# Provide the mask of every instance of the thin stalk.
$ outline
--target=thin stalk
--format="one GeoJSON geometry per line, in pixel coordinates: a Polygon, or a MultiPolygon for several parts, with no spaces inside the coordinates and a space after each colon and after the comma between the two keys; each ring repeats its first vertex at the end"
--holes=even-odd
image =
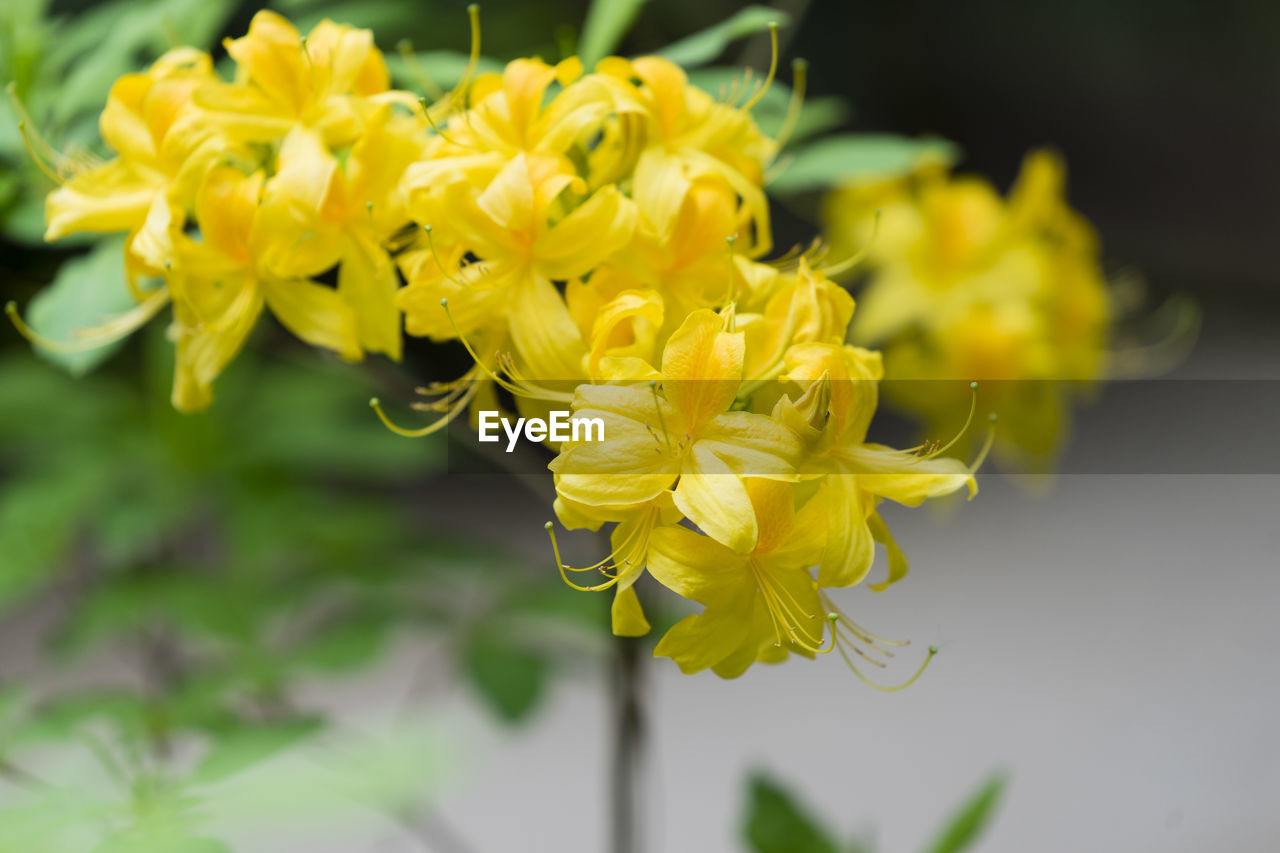
{"type": "Polygon", "coordinates": [[[637,853],[641,850],[640,829],[644,736],[642,693],[642,639],[633,637],[614,637],[614,665],[612,669],[613,733],[611,779],[611,853],[637,853]]]}

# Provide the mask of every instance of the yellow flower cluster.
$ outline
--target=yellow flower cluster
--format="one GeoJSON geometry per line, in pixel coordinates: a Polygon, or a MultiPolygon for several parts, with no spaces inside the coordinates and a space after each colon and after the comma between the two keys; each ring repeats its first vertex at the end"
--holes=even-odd
{"type": "Polygon", "coordinates": [[[830,194],[824,210],[829,240],[837,247],[868,245],[868,275],[850,337],[859,344],[884,348],[888,368],[886,390],[893,401],[923,416],[931,433],[953,428],[958,401],[938,380],[983,379],[982,404],[1001,413],[995,450],[1017,465],[1046,467],[1060,443],[1070,391],[1101,378],[1105,368],[1111,310],[1109,290],[1100,267],[1098,242],[1090,225],[1064,201],[1064,164],[1050,152],[1031,152],[1008,199],[1001,199],[991,184],[981,178],[952,176],[942,167],[929,167],[905,179],[850,185],[830,194]]]}
{"type": "Polygon", "coordinates": [[[47,240],[79,231],[128,231],[125,265],[140,307],[110,330],[127,332],[172,302],[171,336],[178,350],[172,401],[181,411],[199,410],[212,402],[212,383],[242,345],[265,307],[297,337],[356,361],[369,351],[401,356],[401,321],[395,298],[399,283],[389,248],[407,221],[401,177],[408,165],[426,155],[429,146],[414,96],[390,90],[387,68],[369,32],[322,21],[305,39],[282,17],[265,10],[256,15],[246,36],[225,43],[238,71],[232,83],[218,78],[208,54],[188,47],[171,50],[144,73],[125,75],[114,84],[100,122],[103,139],[117,155],[105,163],[77,171],[47,198],[47,240]],[[314,279],[337,266],[336,289],[314,279]],[[140,282],[161,280],[164,286],[145,292],[140,282]]]}
{"type": "Polygon", "coordinates": [[[911,506],[974,485],[973,467],[922,449],[900,451],[866,441],[882,371],[879,354],[845,344],[854,301],[803,255],[765,264],[772,238],[763,177],[779,146],[760,132],[749,111],[763,89],[722,101],[691,85],[681,69],[663,58],[605,59],[587,74],[579,61],[515,60],[500,74],[471,75],[432,107],[389,87],[387,69],[368,32],[323,22],[304,39],[280,16],[261,11],[245,37],[226,43],[238,69],[234,83],[217,79],[207,55],[183,48],[116,84],[101,124],[116,159],[73,177],[48,199],[49,239],[78,230],[127,230],[130,280],[161,280],[162,288],[138,291],[141,317],[172,301],[178,358],[173,400],[183,410],[208,405],[213,380],[238,350],[265,305],[296,336],[353,360],[371,351],[399,358],[402,333],[464,343],[476,364],[425,406],[445,413],[422,434],[509,391],[523,412],[567,403],[576,416],[602,419],[606,440],[563,443],[554,462],[558,517],[570,528],[612,527],[613,553],[588,571],[605,575],[592,589],[615,588],[614,631],[629,636],[649,630],[633,586],[646,569],[658,582],[705,608],[675,625],[656,647],[686,670],[736,676],[754,662],[835,650],[877,663],[887,644],[841,614],[823,590],[859,584],[868,574],[879,542],[888,552],[888,584],[904,576],[907,564],[877,510],[884,499],[911,506]],[[336,287],[315,280],[336,268],[336,287]]]}

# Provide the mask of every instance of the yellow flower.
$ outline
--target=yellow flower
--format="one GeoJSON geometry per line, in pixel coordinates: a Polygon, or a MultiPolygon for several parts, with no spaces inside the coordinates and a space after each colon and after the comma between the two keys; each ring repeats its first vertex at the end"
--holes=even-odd
{"type": "Polygon", "coordinates": [[[340,147],[354,142],[377,105],[391,100],[413,105],[417,101],[406,93],[389,91],[389,78],[382,55],[373,44],[372,32],[323,20],[303,39],[290,22],[274,12],[262,9],[252,18],[247,36],[226,40],[225,47],[238,66],[237,82],[208,84],[195,92],[195,101],[215,123],[238,140],[267,143],[282,138],[295,126],[305,126],[319,132],[329,146],[340,147]]]}
{"type": "Polygon", "coordinates": [[[578,590],[591,591],[614,588],[615,596],[611,611],[613,633],[619,636],[642,636],[651,630],[633,586],[647,566],[653,531],[661,526],[677,524],[683,516],[675,506],[670,492],[664,491],[651,501],[633,506],[588,506],[576,503],[562,496],[557,497],[554,504],[555,512],[566,528],[598,530],[605,523],[616,524],[610,535],[611,553],[593,566],[575,569],[564,566],[559,560],[559,550],[551,523],[547,525],[559,565],[567,583],[578,590]],[[570,581],[565,572],[591,572],[599,570],[610,579],[595,587],[584,587],[570,581]]]}
{"type": "Polygon", "coordinates": [[[801,447],[793,433],[766,415],[732,410],[741,380],[744,342],[742,332],[725,331],[726,320],[705,308],[691,314],[665,345],[662,362],[661,394],[656,382],[637,385],[582,385],[572,401],[576,416],[603,420],[605,441],[567,442],[550,467],[556,473],[557,491],[565,499],[588,506],[636,506],[649,503],[674,486],[675,506],[703,531],[738,552],[746,552],[755,546],[758,531],[743,476],[791,478],[801,447]]]}
{"type": "Polygon", "coordinates": [[[225,165],[209,170],[195,200],[195,218],[201,231],[198,242],[183,233],[181,218],[149,230],[150,234],[163,234],[167,239],[133,247],[144,255],[139,262],[148,267],[164,267],[174,306],[173,336],[178,350],[172,404],[183,412],[206,408],[212,401],[212,383],[239,350],[265,306],[295,335],[311,344],[332,349],[352,361],[361,358],[354,313],[334,289],[302,278],[283,278],[260,266],[260,248],[270,237],[271,226],[259,204],[265,178],[261,171],[245,177],[237,168],[225,165]]]}
{"type": "Polygon", "coordinates": [[[1063,198],[1064,170],[1060,160],[1045,152],[1032,152],[1007,200],[1002,200],[986,180],[949,176],[943,169],[930,169],[901,182],[844,188],[827,199],[826,216],[833,243],[869,242],[870,271],[849,333],[856,343],[884,348],[890,400],[922,416],[931,435],[953,432],[964,406],[964,381],[981,380],[981,404],[1001,414],[996,451],[1025,465],[1047,466],[1061,436],[1071,385],[1097,380],[1105,370],[1110,304],[1094,233],[1063,198]],[[872,208],[880,210],[879,228],[873,226],[872,208]]]}
{"type": "Polygon", "coordinates": [[[528,376],[543,380],[580,379],[586,347],[555,283],[584,276],[631,239],[635,222],[634,206],[614,187],[605,187],[573,206],[583,188],[581,180],[564,169],[560,158],[517,153],[481,187],[455,182],[440,197],[409,179],[411,208],[415,221],[434,226],[440,222],[451,242],[473,254],[479,260],[452,273],[438,258],[436,275],[409,283],[398,298],[410,333],[444,339],[476,333],[490,339],[494,352],[508,335],[528,376]],[[450,318],[439,302],[446,298],[450,318]]]}
{"type": "Polygon", "coordinates": [[[269,180],[263,201],[264,262],[275,274],[291,278],[315,276],[340,263],[336,290],[355,312],[361,346],[369,352],[381,352],[398,361],[402,348],[400,313],[395,301],[399,283],[395,264],[385,246],[409,221],[399,180],[409,164],[422,156],[427,144],[416,121],[384,106],[373,116],[342,164],[324,145],[319,133],[302,127],[292,129],[281,144],[278,173],[269,180]]]}
{"type": "Polygon", "coordinates": [[[866,433],[877,404],[877,384],[883,373],[878,353],[830,343],[809,343],[794,346],[787,352],[785,379],[800,384],[806,391],[798,408],[787,399],[779,403],[779,418],[795,427],[808,442],[810,453],[802,467],[805,474],[821,474],[821,490],[817,500],[827,507],[828,535],[817,579],[822,586],[851,586],[864,580],[873,563],[875,541],[885,545],[890,555],[888,580],[871,588],[882,589],[906,575],[907,564],[875,509],[883,498],[914,507],[927,499],[949,494],[967,486],[972,498],[977,488],[972,469],[957,459],[906,452],[866,441],[866,433]],[[806,402],[817,410],[804,410],[806,402]]]}
{"type": "Polygon", "coordinates": [[[749,217],[750,228],[744,228],[739,251],[751,258],[767,253],[772,246],[767,201],[762,187],[764,168],[776,156],[776,144],[760,132],[749,111],[716,101],[710,94],[689,84],[683,69],[660,57],[643,57],[629,61],[613,56],[600,62],[597,71],[618,81],[640,80],[640,85],[634,87],[634,97],[643,105],[647,119],[643,129],[630,132],[643,134],[642,152],[634,166],[633,184],[639,191],[653,194],[651,221],[661,227],[659,235],[663,240],[671,238],[681,208],[695,178],[714,175],[723,179],[741,199],[749,217]]]}
{"type": "Polygon", "coordinates": [[[686,674],[711,668],[723,678],[737,677],[757,660],[781,661],[790,650],[809,656],[821,651],[827,625],[825,608],[808,570],[822,550],[826,519],[810,499],[797,514],[793,484],[749,477],[744,484],[760,531],[754,547],[748,553],[737,553],[714,540],[683,527],[665,525],[652,532],[648,564],[649,572],[663,585],[706,608],[700,613],[686,617],[667,632],[655,649],[654,655],[671,657],[686,674]]]}
{"type": "Polygon", "coordinates": [[[632,190],[638,214],[638,222],[635,239],[611,265],[624,270],[639,283],[659,291],[672,308],[672,330],[684,315],[697,308],[715,307],[737,299],[748,289],[737,263],[736,238],[739,233],[750,233],[750,215],[727,182],[719,176],[703,175],[689,182],[680,205],[666,209],[660,186],[636,180],[632,190]]]}
{"type": "Polygon", "coordinates": [[[581,76],[582,66],[575,56],[552,67],[537,59],[518,59],[508,64],[501,74],[482,74],[470,88],[469,99],[473,105],[465,115],[448,122],[449,142],[464,152],[490,152],[508,158],[520,153],[562,154],[581,139],[583,133],[599,123],[614,107],[601,90],[589,83],[584,86],[571,85],[581,76]],[[552,98],[546,98],[548,89],[556,81],[564,88],[552,98]]]}
{"type": "Polygon", "coordinates": [[[190,98],[196,89],[214,79],[209,55],[191,48],[175,48],[156,61],[146,73],[123,75],[112,87],[100,121],[101,136],[117,156],[103,164],[78,172],[47,197],[45,239],[51,241],[79,231],[106,232],[135,230],[142,225],[151,206],[172,193],[179,199],[192,197],[204,169],[228,144],[191,120],[190,98]]]}

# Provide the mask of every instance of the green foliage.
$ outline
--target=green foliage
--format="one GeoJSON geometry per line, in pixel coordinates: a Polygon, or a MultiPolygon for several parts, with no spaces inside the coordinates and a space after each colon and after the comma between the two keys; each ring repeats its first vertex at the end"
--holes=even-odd
{"type": "Polygon", "coordinates": [[[973,848],[992,819],[1006,786],[1006,779],[998,774],[990,779],[960,807],[940,833],[934,844],[928,848],[928,853],[960,853],[973,848]]]}
{"type": "Polygon", "coordinates": [[[812,816],[805,812],[792,796],[778,784],[761,775],[751,777],[745,835],[750,849],[758,853],[839,853],[840,848],[812,816]]]}
{"type": "Polygon", "coordinates": [[[578,46],[578,53],[585,68],[593,68],[598,61],[614,51],[648,0],[592,0],[583,27],[578,46]]]}
{"type": "Polygon", "coordinates": [[[754,5],[743,8],[724,21],[698,32],[685,37],[660,50],[657,54],[687,68],[699,67],[715,60],[734,41],[767,30],[772,23],[781,27],[787,25],[790,19],[786,12],[768,7],[754,5]]]}
{"type": "MultiPolygon", "coordinates": [[[[603,626],[582,608],[599,601],[566,589],[549,567],[524,567],[491,549],[423,534],[412,514],[414,487],[443,466],[442,440],[410,441],[386,432],[367,409],[368,377],[336,361],[289,363],[244,357],[224,376],[214,408],[198,417],[176,414],[166,401],[173,350],[157,327],[113,367],[141,367],[142,383],[121,381],[119,368],[76,381],[25,354],[0,359],[0,615],[59,588],[58,617],[47,632],[48,664],[81,664],[109,652],[137,669],[136,676],[51,692],[0,688],[0,767],[24,767],[31,756],[88,755],[104,781],[84,791],[66,774],[37,763],[40,796],[0,801],[0,850],[221,850],[209,834],[204,807],[224,795],[241,798],[244,778],[312,746],[330,723],[292,698],[302,681],[347,675],[372,665],[393,636],[407,632],[457,638],[458,664],[504,721],[520,719],[541,700],[557,654],[586,651],[603,626]],[[169,760],[195,750],[195,762],[169,760]]],[[[402,763],[347,780],[363,797],[421,803],[421,756],[412,770],[391,749],[385,759],[402,763]]],[[[313,788],[286,806],[304,812],[324,793],[313,788]]]]}
{"type": "MultiPolygon", "coordinates": [[[[91,329],[135,307],[135,302],[125,282],[123,264],[123,238],[98,241],[91,251],[62,264],[54,281],[37,295],[29,306],[26,321],[34,331],[49,340],[75,345],[78,333],[91,329]]],[[[117,342],[90,349],[54,350],[36,345],[35,349],[42,357],[66,370],[74,376],[82,376],[120,348],[117,342]]]]}
{"type": "Polygon", "coordinates": [[[770,192],[784,194],[828,188],[849,180],[892,179],[906,175],[926,164],[951,165],[959,158],[958,148],[952,143],[936,138],[915,139],[887,134],[846,134],[822,138],[797,150],[783,163],[769,185],[770,192]]]}
{"type": "MultiPolygon", "coordinates": [[[[779,783],[758,772],[750,777],[747,808],[743,828],[743,835],[748,849],[754,853],[872,853],[874,848],[856,839],[842,844],[779,783]]],[[[992,818],[1006,784],[1003,775],[996,775],[983,784],[948,821],[926,853],[964,853],[972,850],[992,818]]]]}
{"type": "Polygon", "coordinates": [[[218,739],[196,768],[191,780],[204,784],[213,784],[224,780],[296,744],[316,732],[319,727],[319,721],[302,718],[242,728],[218,739]]]}
{"type": "Polygon", "coordinates": [[[464,661],[468,678],[484,699],[502,718],[513,722],[524,718],[535,706],[544,691],[548,675],[547,659],[537,653],[522,647],[509,638],[493,633],[481,633],[472,637],[466,646],[464,661]]]}

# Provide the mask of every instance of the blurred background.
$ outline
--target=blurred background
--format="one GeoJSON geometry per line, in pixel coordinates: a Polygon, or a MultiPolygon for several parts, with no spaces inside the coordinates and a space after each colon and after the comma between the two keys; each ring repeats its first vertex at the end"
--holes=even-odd
{"type": "MultiPolygon", "coordinates": [[[[1149,305],[1181,293],[1201,305],[1202,333],[1156,405],[1134,406],[1123,382],[1078,411],[1064,475],[1049,483],[990,473],[972,503],[886,516],[912,562],[912,577],[883,594],[854,589],[838,601],[868,629],[942,651],[924,678],[902,694],[873,693],[831,659],[754,668],[738,681],[683,676],[667,661],[646,661],[642,833],[650,851],[833,850],[829,835],[846,850],[925,851],[956,808],[997,772],[1009,782],[976,850],[1270,853],[1279,847],[1280,683],[1274,661],[1279,578],[1280,278],[1270,256],[1280,218],[1279,6],[1263,2],[875,3],[785,2],[784,56],[808,59],[810,95],[845,101],[844,130],[941,135],[963,149],[959,167],[1008,188],[1027,149],[1050,144],[1067,158],[1070,200],[1099,230],[1107,271],[1144,280],[1149,305]],[[792,847],[764,845],[753,819],[791,827],[792,847]],[[758,771],[795,803],[796,814],[747,783],[758,771]]],[[[265,327],[227,374],[209,414],[181,417],[168,408],[169,349],[158,327],[136,337],[108,362],[78,380],[34,356],[17,333],[0,335],[0,816],[0,850],[122,850],[351,851],[605,850],[611,717],[606,602],[561,586],[543,535],[549,482],[447,472],[443,442],[401,440],[383,431],[365,405],[372,393],[394,398],[423,376],[450,375],[459,353],[415,344],[404,366],[343,367],[265,327]]],[[[231,2],[14,3],[1,12],[4,75],[18,81],[48,137],[88,143],[111,79],[148,61],[173,38],[207,44],[244,31],[257,6],[231,2]]],[[[90,283],[104,273],[92,249],[39,243],[41,184],[7,115],[0,134],[4,296],[24,304],[67,263],[90,283]]],[[[324,16],[374,29],[382,49],[462,50],[468,37],[464,2],[286,0],[275,6],[304,27],[324,16]]],[[[581,25],[587,2],[490,0],[482,5],[486,56],[559,55],[581,25]]],[[[623,54],[650,51],[731,16],[740,3],[650,0],[621,46],[623,54]]],[[[776,244],[806,243],[816,231],[817,194],[797,194],[776,208],[776,244]]],[[[719,64],[766,66],[767,37],[730,44],[719,64]]]]}

